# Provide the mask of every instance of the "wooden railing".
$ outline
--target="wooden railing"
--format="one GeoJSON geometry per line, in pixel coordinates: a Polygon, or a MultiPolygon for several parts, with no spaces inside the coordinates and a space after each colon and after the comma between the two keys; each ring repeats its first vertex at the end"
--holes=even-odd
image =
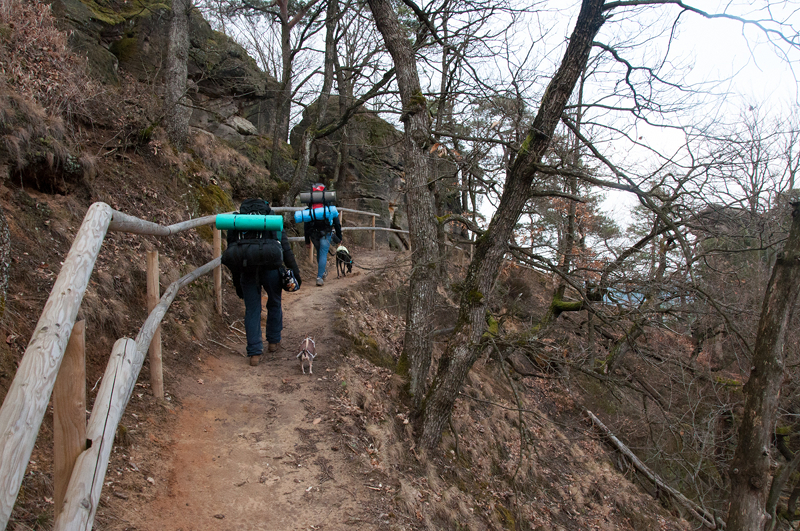
{"type": "MultiPolygon", "coordinates": [[[[143,220],[115,210],[105,203],[95,203],[89,208],[52,289],[0,410],[0,530],[5,528],[12,512],[41,424],[57,380],[76,380],[75,372],[59,376],[66,350],[82,350],[82,323],[75,323],[94,265],[107,232],[114,231],[157,236],[167,236],[216,222],[214,215],[165,226],[143,220]]],[[[217,309],[221,314],[220,234],[214,229],[214,259],[171,284],[158,300],[158,277],[148,274],[148,286],[155,284],[155,298],[149,288],[150,312],[135,339],[122,338],[115,343],[78,451],[56,451],[56,474],[65,473],[69,479],[63,498],[63,505],[57,512],[54,529],[58,531],[91,529],[99,499],[117,428],[131,395],[148,350],[159,330],[162,319],[180,289],[200,277],[213,271],[217,309]]],[[[63,424],[66,430],[82,434],[83,429],[73,430],[75,424],[83,424],[85,403],[85,387],[81,395],[78,382],[70,386],[77,391],[71,398],[73,409],[79,409],[72,417],[58,405],[54,423],[63,424]]],[[[373,217],[372,227],[348,227],[349,230],[394,230],[375,226],[373,217]]],[[[157,256],[153,267],[151,254],[148,258],[149,270],[157,269],[157,256]]],[[[377,216],[368,212],[340,209],[342,211],[377,216]]],[[[275,207],[276,211],[298,210],[292,207],[275,207]]],[[[69,390],[54,393],[54,401],[69,390]]],[[[74,364],[67,362],[64,369],[74,370],[74,364]]],[[[80,384],[86,385],[82,375],[80,384]]]]}

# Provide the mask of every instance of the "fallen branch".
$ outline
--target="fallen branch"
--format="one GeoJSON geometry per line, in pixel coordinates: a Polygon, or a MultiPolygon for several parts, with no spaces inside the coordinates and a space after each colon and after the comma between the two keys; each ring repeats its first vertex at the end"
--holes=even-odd
{"type": "Polygon", "coordinates": [[[719,529],[725,527],[725,523],[705,509],[691,501],[678,491],[668,485],[653,472],[624,444],[588,409],[583,410],[590,419],[595,427],[599,428],[612,444],[630,460],[638,471],[644,475],[659,488],[667,492],[703,524],[707,529],[719,529]]]}

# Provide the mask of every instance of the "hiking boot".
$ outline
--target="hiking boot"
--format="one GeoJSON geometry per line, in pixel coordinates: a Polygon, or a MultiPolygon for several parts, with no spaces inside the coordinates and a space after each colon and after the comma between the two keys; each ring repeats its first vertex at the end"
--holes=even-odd
{"type": "Polygon", "coordinates": [[[322,278],[318,277],[316,280],[316,285],[319,286],[323,286],[324,282],[322,278]]]}
{"type": "Polygon", "coordinates": [[[260,357],[259,355],[249,356],[249,362],[250,366],[258,366],[260,361],[260,357]]]}
{"type": "Polygon", "coordinates": [[[276,352],[280,347],[280,342],[276,343],[269,343],[268,348],[268,352],[276,352]]]}

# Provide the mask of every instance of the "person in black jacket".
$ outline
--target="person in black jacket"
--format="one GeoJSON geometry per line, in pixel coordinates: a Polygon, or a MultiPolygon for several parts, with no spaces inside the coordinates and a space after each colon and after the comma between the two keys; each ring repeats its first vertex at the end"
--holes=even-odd
{"type": "MultiPolygon", "coordinates": [[[[283,325],[281,296],[283,285],[283,269],[269,269],[263,266],[246,266],[231,271],[234,285],[238,296],[245,301],[245,316],[244,321],[247,340],[247,354],[251,366],[257,366],[263,351],[263,342],[261,332],[261,288],[263,287],[267,295],[267,304],[266,337],[269,352],[276,352],[280,346],[283,325]]],[[[285,231],[281,231],[279,239],[281,245],[284,266],[292,271],[299,287],[302,283],[298,266],[289,242],[285,236],[285,231]]],[[[251,231],[228,230],[226,237],[229,246],[243,238],[252,238],[251,231]]],[[[271,214],[271,209],[266,201],[260,200],[265,214],[271,214]]],[[[262,238],[275,237],[276,233],[269,231],[259,233],[262,238]]],[[[245,213],[245,204],[248,200],[242,204],[241,213],[245,213]]]]}
{"type": "MultiPolygon", "coordinates": [[[[326,273],[327,257],[333,236],[333,231],[335,231],[335,243],[342,242],[342,233],[340,221],[338,215],[331,220],[324,219],[307,222],[304,223],[304,230],[305,242],[307,247],[313,244],[317,252],[318,266],[318,270],[316,282],[316,286],[323,286],[326,273]]],[[[325,185],[321,183],[317,183],[312,187],[312,191],[325,191],[325,185]]],[[[318,207],[322,207],[324,204],[313,204],[308,207],[312,210],[318,207]]]]}

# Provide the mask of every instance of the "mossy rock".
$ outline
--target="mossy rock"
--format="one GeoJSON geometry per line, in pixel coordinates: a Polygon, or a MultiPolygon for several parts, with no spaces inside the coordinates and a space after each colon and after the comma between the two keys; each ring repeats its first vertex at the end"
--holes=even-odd
{"type": "MultiPolygon", "coordinates": [[[[217,184],[213,184],[206,186],[194,187],[196,201],[198,206],[199,214],[203,216],[233,211],[236,207],[230,197],[217,184]]],[[[211,226],[207,225],[197,228],[199,234],[202,239],[209,242],[213,241],[213,235],[211,226]]]]}
{"type": "Polygon", "coordinates": [[[224,190],[216,184],[212,184],[207,186],[196,188],[196,193],[199,210],[201,215],[208,215],[229,212],[235,210],[236,208],[231,198],[226,194],[224,190]]]}
{"type": "Polygon", "coordinates": [[[395,361],[393,357],[382,352],[376,340],[363,332],[359,332],[358,336],[353,339],[353,352],[360,357],[365,359],[378,366],[393,370],[395,366],[395,361]]]}
{"type": "Polygon", "coordinates": [[[716,384],[721,385],[725,387],[736,388],[741,388],[744,384],[740,381],[735,379],[729,378],[724,378],[719,376],[715,376],[714,380],[716,384]]]}
{"type": "Polygon", "coordinates": [[[500,503],[495,503],[494,512],[500,523],[505,529],[513,530],[516,529],[516,522],[514,516],[511,511],[504,506],[500,503]]]}
{"type": "Polygon", "coordinates": [[[111,44],[109,49],[121,62],[126,62],[132,59],[137,53],[137,47],[138,39],[131,37],[127,37],[111,44]]]}
{"type": "Polygon", "coordinates": [[[128,20],[142,15],[147,16],[154,11],[164,9],[171,10],[171,2],[167,2],[155,0],[137,0],[122,2],[118,2],[111,0],[81,0],[82,3],[91,11],[93,18],[105,24],[112,25],[122,24],[128,20]]]}

